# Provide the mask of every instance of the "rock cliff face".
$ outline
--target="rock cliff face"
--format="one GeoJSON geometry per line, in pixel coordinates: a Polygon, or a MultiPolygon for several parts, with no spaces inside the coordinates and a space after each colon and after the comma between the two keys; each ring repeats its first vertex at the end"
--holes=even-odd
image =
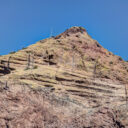
{"type": "Polygon", "coordinates": [[[64,32],[57,36],[42,40],[32,45],[17,52],[8,55],[0,56],[0,100],[1,112],[0,119],[1,123],[0,126],[4,128],[10,128],[14,127],[25,128],[56,128],[66,128],[105,127],[114,127],[116,128],[128,126],[127,110],[127,94],[128,72],[128,62],[123,61],[120,57],[113,54],[101,46],[97,41],[92,39],[88,34],[86,30],[82,27],[72,27],[64,32]]]}

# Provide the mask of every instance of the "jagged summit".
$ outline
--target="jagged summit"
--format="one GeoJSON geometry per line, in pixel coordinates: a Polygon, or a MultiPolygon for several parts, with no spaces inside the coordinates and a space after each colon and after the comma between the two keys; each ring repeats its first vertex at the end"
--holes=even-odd
{"type": "Polygon", "coordinates": [[[81,27],[76,26],[72,27],[66,30],[62,33],[56,36],[56,39],[63,37],[61,38],[65,37],[63,38],[73,36],[79,37],[82,33],[82,35],[90,37],[89,36],[87,33],[86,29],[82,27],[81,27]]]}
{"type": "Polygon", "coordinates": [[[79,32],[82,33],[86,32],[86,29],[82,27],[75,26],[73,27],[72,27],[66,30],[64,33],[72,34],[79,33],[79,32]]]}

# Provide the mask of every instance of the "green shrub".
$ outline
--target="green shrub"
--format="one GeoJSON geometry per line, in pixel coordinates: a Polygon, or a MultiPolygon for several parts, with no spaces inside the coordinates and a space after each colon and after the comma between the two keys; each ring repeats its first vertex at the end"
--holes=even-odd
{"type": "Polygon", "coordinates": [[[120,56],[119,59],[120,61],[124,61],[123,60],[120,56]]]}
{"type": "Polygon", "coordinates": [[[13,51],[8,54],[13,54],[17,52],[13,51]]]}
{"type": "Polygon", "coordinates": [[[113,64],[112,60],[111,62],[110,60],[109,64],[113,64]]]}
{"type": "Polygon", "coordinates": [[[37,69],[38,67],[36,64],[33,68],[33,69],[37,69]]]}
{"type": "Polygon", "coordinates": [[[82,44],[82,41],[79,41],[80,44],[82,44]]]}
{"type": "Polygon", "coordinates": [[[22,50],[27,49],[26,47],[23,47],[22,50]]]}
{"type": "Polygon", "coordinates": [[[29,70],[31,68],[27,67],[23,70],[29,70]]]}

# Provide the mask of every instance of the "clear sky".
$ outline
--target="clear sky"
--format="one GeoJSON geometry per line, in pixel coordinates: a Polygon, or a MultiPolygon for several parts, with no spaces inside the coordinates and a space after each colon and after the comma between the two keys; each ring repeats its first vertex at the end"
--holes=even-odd
{"type": "Polygon", "coordinates": [[[95,39],[104,47],[111,51],[115,54],[121,56],[123,59],[128,60],[128,0],[0,0],[0,55],[6,54],[12,51],[16,51],[22,48],[34,43],[39,40],[49,37],[51,29],[53,29],[53,35],[56,35],[62,32],[66,29],[73,26],[81,26],[85,27],[89,34],[95,39]]]}

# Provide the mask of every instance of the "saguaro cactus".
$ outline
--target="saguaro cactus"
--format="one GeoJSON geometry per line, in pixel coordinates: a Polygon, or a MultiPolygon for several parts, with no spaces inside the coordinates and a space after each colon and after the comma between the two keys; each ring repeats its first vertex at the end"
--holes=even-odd
{"type": "Polygon", "coordinates": [[[75,54],[73,54],[72,59],[72,68],[76,67],[75,66],[75,54]]]}
{"type": "Polygon", "coordinates": [[[27,62],[27,69],[29,69],[30,68],[31,56],[29,52],[27,62]]]}
{"type": "Polygon", "coordinates": [[[33,69],[34,67],[34,55],[32,55],[32,59],[31,57],[32,60],[31,65],[33,69]]]}
{"type": "Polygon", "coordinates": [[[85,60],[84,57],[84,53],[81,52],[77,47],[73,45],[73,50],[74,50],[79,53],[81,59],[82,65],[87,72],[87,68],[84,61],[85,60]]]}
{"type": "Polygon", "coordinates": [[[128,102],[127,97],[128,99],[127,94],[127,88],[125,84],[125,93],[126,103],[126,107],[127,109],[128,102]]]}
{"type": "Polygon", "coordinates": [[[31,69],[35,69],[37,66],[34,65],[34,53],[30,53],[29,51],[27,58],[27,65],[26,70],[31,69]]]}
{"type": "Polygon", "coordinates": [[[5,83],[5,85],[4,89],[7,90],[9,89],[7,80],[5,83]]]}
{"type": "Polygon", "coordinates": [[[10,63],[11,55],[8,59],[7,63],[7,67],[9,70],[10,66],[10,63]]]}
{"type": "Polygon", "coordinates": [[[97,59],[94,65],[93,75],[94,79],[96,76],[97,64],[98,62],[97,59]]]}

